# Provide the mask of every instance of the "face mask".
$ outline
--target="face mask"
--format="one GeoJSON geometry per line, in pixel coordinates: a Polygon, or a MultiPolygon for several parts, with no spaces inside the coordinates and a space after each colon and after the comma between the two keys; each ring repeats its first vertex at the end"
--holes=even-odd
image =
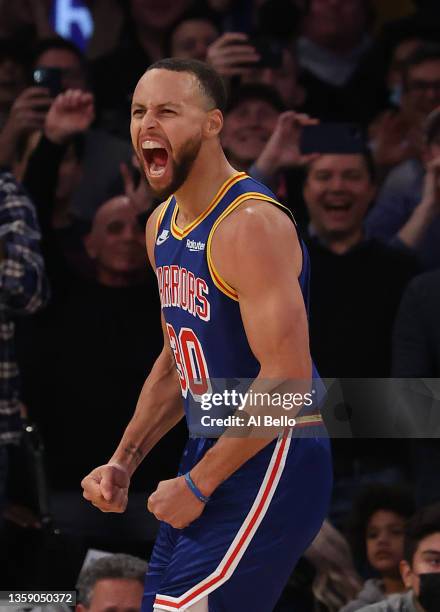
{"type": "Polygon", "coordinates": [[[397,107],[400,107],[401,103],[402,91],[402,86],[399,84],[397,84],[392,87],[390,91],[389,100],[391,104],[397,107]]]}
{"type": "Polygon", "coordinates": [[[421,605],[426,612],[435,612],[440,610],[440,573],[425,573],[419,575],[420,581],[420,592],[418,599],[421,605]]]}

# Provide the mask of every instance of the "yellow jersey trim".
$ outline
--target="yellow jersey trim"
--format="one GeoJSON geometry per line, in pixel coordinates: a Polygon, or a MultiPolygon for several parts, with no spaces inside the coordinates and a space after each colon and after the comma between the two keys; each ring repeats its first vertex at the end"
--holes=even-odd
{"type": "Polygon", "coordinates": [[[231,203],[218,218],[211,229],[208,237],[206,249],[208,268],[212,279],[216,287],[228,297],[238,302],[238,294],[227,282],[220,274],[213,263],[211,252],[211,247],[213,235],[219,224],[241,204],[247,200],[254,200],[267,201],[272,203],[288,212],[293,219],[293,217],[289,209],[272,198],[259,192],[248,192],[241,195],[231,202],[231,203]]]}
{"type": "Polygon", "coordinates": [[[296,426],[300,426],[317,425],[323,424],[323,419],[320,413],[316,413],[318,414],[313,414],[301,416],[295,418],[296,424],[296,426]]]}
{"type": "Polygon", "coordinates": [[[155,242],[156,242],[159,229],[160,226],[162,222],[167,209],[171,201],[172,197],[171,195],[164,203],[164,204],[156,220],[155,233],[155,242]]]}
{"type": "Polygon", "coordinates": [[[227,179],[220,188],[216,195],[207,208],[192,222],[189,225],[182,229],[177,226],[176,221],[178,210],[178,204],[176,200],[171,222],[171,233],[176,239],[181,240],[184,238],[204,220],[214,209],[230,188],[238,182],[248,177],[246,173],[240,172],[227,179]]]}

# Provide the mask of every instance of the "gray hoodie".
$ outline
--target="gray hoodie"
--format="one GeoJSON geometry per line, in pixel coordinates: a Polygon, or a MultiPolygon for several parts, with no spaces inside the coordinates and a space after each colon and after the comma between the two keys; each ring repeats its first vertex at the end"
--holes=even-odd
{"type": "Polygon", "coordinates": [[[383,582],[379,579],[370,579],[365,582],[363,587],[355,599],[346,604],[339,612],[355,612],[368,605],[374,603],[381,601],[386,597],[383,588],[383,582]]]}
{"type": "Polygon", "coordinates": [[[365,607],[360,609],[359,612],[417,612],[417,609],[415,605],[413,593],[411,589],[409,592],[392,595],[382,601],[365,607]]]}

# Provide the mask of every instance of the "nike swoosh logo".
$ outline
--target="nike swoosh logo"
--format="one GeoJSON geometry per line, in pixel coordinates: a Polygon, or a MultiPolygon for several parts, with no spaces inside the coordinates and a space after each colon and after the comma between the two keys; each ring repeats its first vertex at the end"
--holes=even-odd
{"type": "Polygon", "coordinates": [[[156,241],[156,245],[158,245],[158,246],[162,244],[168,239],[169,235],[169,231],[167,230],[163,230],[160,236],[159,235],[156,241]]]}

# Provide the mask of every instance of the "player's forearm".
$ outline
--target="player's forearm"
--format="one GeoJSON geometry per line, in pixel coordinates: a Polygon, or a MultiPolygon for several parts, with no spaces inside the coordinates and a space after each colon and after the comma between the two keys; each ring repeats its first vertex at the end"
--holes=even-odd
{"type": "Polygon", "coordinates": [[[126,467],[131,475],[149,452],[162,437],[180,421],[184,413],[179,382],[177,376],[173,359],[169,352],[165,349],[158,358],[140,393],[135,412],[125,431],[120,443],[109,463],[117,463],[126,467]]]}

